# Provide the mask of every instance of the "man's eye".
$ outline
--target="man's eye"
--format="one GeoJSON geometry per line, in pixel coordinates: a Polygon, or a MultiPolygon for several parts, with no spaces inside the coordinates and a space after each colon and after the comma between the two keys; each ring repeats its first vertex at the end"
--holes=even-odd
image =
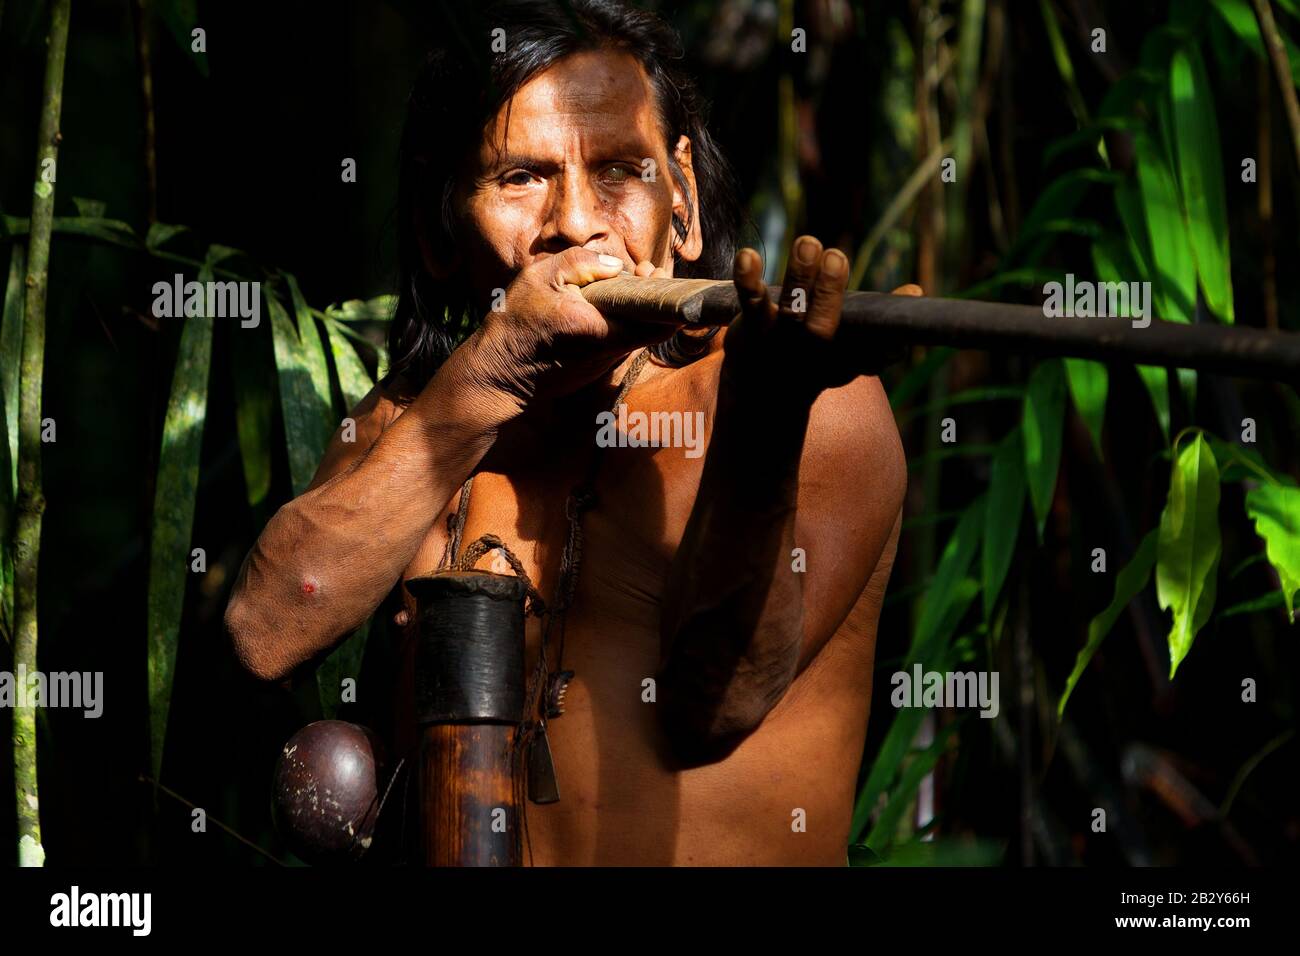
{"type": "Polygon", "coordinates": [[[611,166],[604,171],[603,176],[607,181],[616,184],[621,184],[630,180],[633,176],[632,172],[624,166],[611,166]]]}
{"type": "Polygon", "coordinates": [[[524,170],[520,170],[507,174],[503,179],[504,183],[510,185],[527,186],[532,180],[532,174],[524,170]]]}

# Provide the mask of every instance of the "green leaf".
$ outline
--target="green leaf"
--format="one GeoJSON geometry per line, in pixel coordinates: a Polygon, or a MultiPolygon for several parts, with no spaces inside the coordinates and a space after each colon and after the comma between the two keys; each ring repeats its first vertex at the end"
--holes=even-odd
{"type": "MultiPolygon", "coordinates": [[[[1239,40],[1250,49],[1257,57],[1264,58],[1266,54],[1254,11],[1249,0],[1216,0],[1211,6],[1216,10],[1239,40]]],[[[1300,50],[1283,29],[1279,29],[1288,57],[1292,80],[1295,85],[1300,86],[1300,50]]],[[[1284,8],[1288,7],[1289,0],[1284,0],[1277,5],[1284,8]]],[[[1270,70],[1270,81],[1273,76],[1270,70]]]]}
{"type": "Polygon", "coordinates": [[[231,363],[234,384],[236,427],[249,506],[256,508],[265,499],[270,490],[272,479],[272,425],[275,382],[272,372],[272,356],[266,354],[265,338],[256,330],[234,326],[231,336],[231,363]]]}
{"type": "Polygon", "coordinates": [[[1156,557],[1158,533],[1157,529],[1152,529],[1142,540],[1130,561],[1117,575],[1113,596],[1110,605],[1090,622],[1086,644],[1077,656],[1073,669],[1067,680],[1057,708],[1058,719],[1062,716],[1072,692],[1101,644],[1113,627],[1120,614],[1147,584],[1156,557]]]}
{"type": "Polygon", "coordinates": [[[1030,376],[1023,407],[1023,438],[1027,481],[1036,522],[1037,532],[1040,542],[1054,493],[1061,452],[1066,386],[1061,361],[1049,360],[1037,365],[1030,376]]]}
{"type": "MultiPolygon", "coordinates": [[[[979,591],[979,585],[967,575],[976,555],[984,529],[986,512],[986,499],[982,494],[968,506],[946,544],[929,587],[913,633],[906,661],[907,665],[919,662],[926,669],[942,655],[958,624],[979,591]]],[[[854,839],[861,839],[880,796],[893,781],[909,749],[924,712],[920,707],[899,710],[891,725],[856,800],[850,831],[854,839]]]]}
{"type": "Polygon", "coordinates": [[[273,292],[266,291],[266,301],[270,316],[281,407],[285,430],[291,482],[294,496],[300,495],[307,488],[324,453],[326,440],[322,427],[329,410],[322,403],[314,388],[298,333],[283,306],[273,292]]]}
{"type": "Polygon", "coordinates": [[[343,327],[331,321],[327,321],[325,325],[347,410],[353,410],[372,388],[374,384],[354,348],[343,331],[343,327]]]}
{"type": "Polygon", "coordinates": [[[909,370],[901,382],[890,390],[890,407],[896,409],[906,402],[923,387],[927,385],[932,377],[946,368],[947,364],[956,353],[955,349],[944,347],[937,347],[929,350],[925,358],[917,365],[909,370]]]}
{"type": "Polygon", "coordinates": [[[281,273],[287,282],[297,322],[298,337],[303,349],[302,356],[320,405],[324,410],[321,426],[326,441],[332,433],[335,426],[328,365],[322,341],[312,312],[301,293],[295,278],[287,273],[281,273]]]}
{"type": "Polygon", "coordinates": [[[1067,172],[1044,188],[1026,218],[1010,249],[999,267],[1001,272],[1013,260],[1033,265],[1042,249],[1028,250],[1029,244],[1043,238],[1043,230],[1047,223],[1070,216],[1093,185],[1117,183],[1121,177],[1112,171],[1093,168],[1080,168],[1067,172]]]}
{"type": "Polygon", "coordinates": [[[1200,433],[1179,452],[1172,470],[1168,497],[1160,520],[1156,572],[1157,597],[1161,610],[1173,610],[1173,623],[1168,638],[1171,657],[1170,679],[1189,651],[1195,636],[1210,618],[1216,595],[1216,574],[1222,551],[1217,513],[1220,493],[1219,475],[1213,452],[1200,433]]]}
{"type": "MultiPolygon", "coordinates": [[[[1271,591],[1258,597],[1237,603],[1219,613],[1218,618],[1224,619],[1243,614],[1247,614],[1267,610],[1271,610],[1285,606],[1286,602],[1282,591],[1271,591]]],[[[1287,615],[1291,616],[1290,608],[1287,615]]]]}
{"type": "Polygon", "coordinates": [[[319,664],[316,673],[316,677],[324,719],[336,719],[342,702],[342,681],[346,679],[359,680],[362,660],[371,622],[367,620],[319,664]]]}
{"type": "Polygon", "coordinates": [[[1099,459],[1103,459],[1102,434],[1108,390],[1108,370],[1101,362],[1065,357],[1064,362],[1071,398],[1091,437],[1099,459]]]}
{"type": "Polygon", "coordinates": [[[1227,324],[1235,322],[1231,279],[1228,223],[1218,127],[1215,114],[1214,93],[1197,47],[1191,45],[1174,53],[1171,64],[1170,89],[1175,149],[1183,203],[1187,215],[1188,233],[1202,290],[1209,308],[1227,324]]]}
{"type": "Polygon", "coordinates": [[[1010,432],[999,445],[992,459],[982,555],[983,611],[986,621],[990,618],[1003,584],[1015,551],[1027,491],[1021,430],[1018,426],[1010,432]]]}
{"type": "MultiPolygon", "coordinates": [[[[1092,246],[1092,256],[1095,270],[1102,282],[1128,282],[1133,277],[1150,275],[1146,246],[1146,230],[1136,192],[1131,183],[1126,182],[1116,189],[1116,204],[1128,232],[1128,247],[1115,240],[1096,241],[1092,246]]],[[[1169,440],[1170,410],[1167,370],[1162,367],[1140,365],[1135,367],[1151,399],[1153,410],[1165,441],[1169,440]]],[[[1101,410],[1094,439],[1100,456],[1100,418],[1104,416],[1105,391],[1108,387],[1108,380],[1102,384],[1101,410]]],[[[1122,310],[1123,317],[1131,317],[1135,311],[1127,301],[1122,310]]],[[[1066,359],[1067,370],[1080,360],[1066,359]]],[[[1076,391],[1072,371],[1071,390],[1076,391]]],[[[1148,311],[1154,303],[1147,302],[1148,311]]],[[[1076,393],[1076,408],[1079,403],[1076,393]]]]}
{"type": "Polygon", "coordinates": [[[1264,539],[1268,560],[1278,574],[1289,619],[1294,620],[1295,613],[1294,596],[1300,585],[1300,488],[1280,485],[1266,484],[1252,489],[1246,494],[1245,504],[1247,515],[1254,521],[1257,534],[1264,539]]]}
{"type": "Polygon", "coordinates": [[[192,32],[196,27],[200,27],[198,12],[198,0],[154,0],[151,6],[165,24],[168,31],[182,52],[205,78],[209,76],[207,53],[194,51],[192,32]]]}
{"type": "Polygon", "coordinates": [[[1205,434],[1220,470],[1220,483],[1250,479],[1264,479],[1270,483],[1295,487],[1297,481],[1289,475],[1275,470],[1268,466],[1258,451],[1248,445],[1224,440],[1205,432],[1205,434]]]}
{"type": "Polygon", "coordinates": [[[331,319],[344,322],[373,321],[385,322],[390,320],[396,306],[397,295],[383,295],[366,301],[358,300],[347,300],[340,306],[331,306],[325,310],[325,314],[331,319]]]}
{"type": "Polygon", "coordinates": [[[948,748],[950,738],[959,725],[954,721],[940,730],[931,744],[910,762],[866,838],[866,844],[878,854],[885,854],[894,840],[901,817],[908,808],[923,778],[932,771],[940,758],[948,748]]]}
{"type": "Polygon", "coordinates": [[[1138,164],[1138,180],[1150,241],[1155,273],[1152,277],[1160,317],[1169,321],[1188,322],[1194,313],[1196,294],[1196,268],[1175,180],[1162,148],[1149,133],[1140,132],[1134,140],[1138,164]]]}
{"type": "Polygon", "coordinates": [[[146,248],[151,252],[157,252],[173,238],[189,231],[187,226],[179,225],[170,225],[156,222],[151,224],[145,239],[146,248]]]}
{"type": "Polygon", "coordinates": [[[103,217],[107,207],[104,201],[73,196],[72,199],[74,205],[80,217],[98,218],[103,217]]]}
{"type": "MultiPolygon", "coordinates": [[[[191,559],[191,537],[206,409],[213,330],[212,317],[191,317],[184,320],[164,425],[155,494],[148,594],[148,669],[152,768],[155,781],[160,777],[185,590],[191,559]]],[[[199,282],[210,281],[212,272],[206,268],[199,271],[199,282]]]]}

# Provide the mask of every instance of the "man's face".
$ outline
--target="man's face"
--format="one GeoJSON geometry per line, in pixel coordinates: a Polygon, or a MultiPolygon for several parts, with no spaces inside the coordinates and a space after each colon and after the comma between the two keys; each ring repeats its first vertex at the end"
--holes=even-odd
{"type": "MultiPolygon", "coordinates": [[[[696,221],[669,171],[667,151],[650,81],[632,55],[610,51],[574,54],[526,82],[509,103],[509,130],[505,107],[489,126],[463,186],[457,191],[460,249],[473,288],[480,299],[505,286],[525,266],[575,246],[621,258],[629,270],[645,260],[672,273],[673,211],[685,221],[696,221]]],[[[674,153],[695,196],[689,140],[681,136],[674,153]]],[[[698,255],[698,242],[692,241],[678,253],[692,259],[698,255]]]]}

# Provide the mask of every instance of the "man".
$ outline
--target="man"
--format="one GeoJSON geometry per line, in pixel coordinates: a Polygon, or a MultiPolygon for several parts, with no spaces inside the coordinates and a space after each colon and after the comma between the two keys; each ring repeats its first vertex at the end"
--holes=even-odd
{"type": "MultiPolygon", "coordinates": [[[[845,255],[806,236],[794,242],[780,304],[768,300],[756,251],[731,252],[735,222],[728,214],[725,172],[688,83],[668,66],[675,37],[658,19],[618,2],[513,3],[489,13],[480,51],[439,53],[416,86],[404,135],[399,229],[407,280],[390,340],[394,372],[355,408],[355,442],[335,436],[309,490],[277,511],[244,563],[226,616],[236,652],[252,674],[276,681],[329,650],[370,615],[397,584],[438,568],[464,481],[475,476],[462,541],[499,534],[545,597],[554,595],[567,529],[564,502],[596,456],[597,417],[609,408],[637,354],[675,332],[661,325],[605,321],[576,288],[627,271],[639,276],[699,275],[729,267],[745,309],[728,330],[709,339],[681,335],[644,366],[624,400],[629,411],[704,412],[705,454],[678,447],[605,447],[596,486],[598,504],[583,517],[583,566],[565,628],[563,667],[575,670],[563,716],[547,725],[562,800],[528,807],[529,842],[534,864],[843,864],[870,700],[876,624],[898,537],[906,470],[898,435],[879,380],[857,375],[831,345],[850,268],[845,255]],[[443,317],[464,307],[477,318],[473,334],[457,348],[443,317]]],[[[535,660],[540,627],[530,618],[527,647],[535,660]]],[[[415,605],[405,593],[396,622],[407,624],[415,605]]]]}

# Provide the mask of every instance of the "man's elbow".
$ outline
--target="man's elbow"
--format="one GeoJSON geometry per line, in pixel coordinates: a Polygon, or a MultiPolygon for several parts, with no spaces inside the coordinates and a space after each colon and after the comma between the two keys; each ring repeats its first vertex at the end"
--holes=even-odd
{"type": "Polygon", "coordinates": [[[236,594],[229,601],[224,617],[224,626],[236,659],[245,671],[258,680],[266,682],[276,682],[284,680],[292,672],[292,668],[282,657],[271,653],[271,642],[266,639],[266,631],[246,602],[236,594]]]}

